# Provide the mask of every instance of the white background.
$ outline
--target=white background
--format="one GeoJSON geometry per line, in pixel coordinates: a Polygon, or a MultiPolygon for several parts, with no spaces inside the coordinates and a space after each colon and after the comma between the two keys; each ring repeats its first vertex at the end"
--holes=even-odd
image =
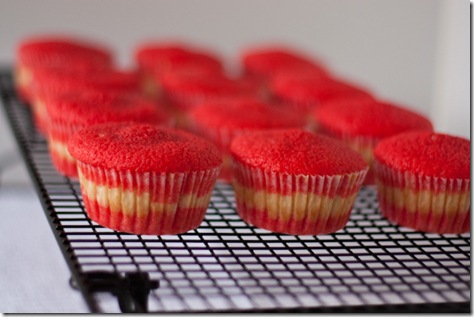
{"type": "MultiPolygon", "coordinates": [[[[470,136],[470,109],[469,2],[465,0],[204,0],[197,1],[183,0],[83,0],[79,1],[63,0],[0,0],[0,64],[9,66],[14,62],[15,49],[21,39],[34,34],[51,33],[75,34],[104,42],[115,50],[119,64],[124,67],[132,67],[133,48],[145,39],[179,39],[213,49],[229,62],[229,69],[235,69],[239,51],[251,45],[278,41],[303,50],[324,61],[334,72],[369,88],[376,94],[427,115],[432,119],[437,130],[466,137],[470,136]]],[[[0,111],[0,215],[4,220],[0,221],[0,312],[18,312],[85,311],[85,307],[78,294],[66,285],[69,274],[27,177],[5,122],[4,114],[0,111]]]]}
{"type": "Polygon", "coordinates": [[[438,130],[469,137],[469,2],[465,0],[203,0],[196,1],[184,0],[83,0],[79,1],[63,0],[1,0],[0,5],[0,61],[9,64],[14,60],[15,49],[20,40],[29,35],[45,33],[69,33],[84,36],[109,44],[116,52],[121,65],[132,65],[133,48],[141,41],[148,39],[183,39],[215,50],[230,62],[235,62],[241,50],[249,45],[277,41],[295,46],[325,61],[334,71],[366,86],[380,96],[397,102],[428,115],[434,122],[438,130]]]}

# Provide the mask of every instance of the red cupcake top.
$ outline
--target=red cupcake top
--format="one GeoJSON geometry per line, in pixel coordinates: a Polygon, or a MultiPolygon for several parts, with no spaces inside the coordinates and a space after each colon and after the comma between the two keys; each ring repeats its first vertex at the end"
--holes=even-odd
{"type": "Polygon", "coordinates": [[[22,42],[18,48],[17,54],[18,58],[18,62],[24,66],[31,67],[73,67],[77,63],[88,64],[89,67],[101,67],[105,66],[110,67],[112,64],[112,53],[106,48],[84,40],[64,37],[53,37],[40,37],[30,38],[22,42]]]}
{"type": "Polygon", "coordinates": [[[254,96],[258,95],[259,89],[257,82],[253,82],[249,80],[230,79],[221,74],[202,74],[179,72],[168,73],[162,77],[162,86],[165,97],[173,104],[178,107],[186,109],[192,108],[196,105],[210,99],[219,98],[250,96],[254,96]]]}
{"type": "Polygon", "coordinates": [[[132,94],[100,93],[93,91],[84,91],[66,94],[48,100],[46,104],[47,111],[51,120],[57,120],[75,125],[86,126],[108,122],[121,122],[130,121],[155,124],[167,124],[169,119],[165,111],[161,109],[154,103],[138,95],[132,94]]]}
{"type": "Polygon", "coordinates": [[[354,151],[344,144],[334,139],[297,129],[289,129],[287,130],[280,130],[262,131],[250,133],[237,137],[233,141],[231,147],[231,152],[234,159],[249,166],[282,173],[310,175],[323,175],[330,176],[347,174],[361,171],[367,169],[367,165],[361,155],[354,151]]]}
{"type": "Polygon", "coordinates": [[[470,179],[470,141],[466,139],[449,135],[431,132],[412,132],[400,134],[383,140],[377,145],[374,151],[375,159],[390,167],[403,172],[408,171],[420,175],[443,178],[470,179]]]}
{"type": "Polygon", "coordinates": [[[231,93],[238,91],[238,87],[232,84],[234,83],[222,74],[218,74],[195,72],[194,71],[190,72],[185,69],[184,70],[170,73],[167,74],[162,77],[162,81],[163,89],[172,93],[191,94],[198,94],[209,95],[231,93]]]}
{"type": "Polygon", "coordinates": [[[305,69],[304,68],[318,69],[322,72],[324,72],[323,68],[315,62],[299,53],[295,52],[290,49],[282,47],[262,47],[246,50],[241,57],[241,62],[246,73],[250,75],[262,78],[268,78],[280,71],[293,68],[305,69]]]}
{"type": "Polygon", "coordinates": [[[65,70],[38,69],[33,72],[33,93],[42,96],[47,96],[77,92],[87,90],[108,91],[130,93],[138,93],[140,88],[138,73],[113,70],[97,70],[93,72],[80,70],[79,71],[65,70]]]}
{"type": "Polygon", "coordinates": [[[335,98],[339,98],[342,96],[356,96],[371,97],[370,93],[366,90],[362,88],[344,81],[329,77],[329,75],[309,70],[302,71],[287,70],[279,73],[271,80],[270,89],[275,96],[283,100],[298,103],[318,105],[335,98]]]}
{"type": "Polygon", "coordinates": [[[301,128],[305,126],[306,121],[304,117],[285,108],[264,102],[254,98],[231,98],[212,102],[201,104],[190,113],[190,117],[200,125],[206,128],[249,130],[257,129],[294,128],[301,128]]]}
{"type": "Polygon", "coordinates": [[[431,122],[424,117],[416,113],[390,103],[363,98],[355,99],[339,99],[315,109],[315,119],[322,129],[338,134],[354,136],[366,136],[378,138],[385,138],[396,134],[413,130],[433,130],[431,122]]]}
{"type": "Polygon", "coordinates": [[[121,123],[119,124],[102,124],[89,127],[80,131],[72,137],[68,144],[68,148],[71,155],[81,162],[102,168],[122,170],[129,170],[137,172],[166,172],[175,173],[208,170],[221,166],[222,162],[219,152],[211,143],[191,134],[176,130],[162,128],[151,125],[132,123],[121,123]]]}
{"type": "Polygon", "coordinates": [[[145,43],[136,50],[135,55],[135,59],[140,69],[144,70],[144,69],[162,72],[170,70],[174,70],[181,67],[199,67],[211,69],[218,71],[222,71],[222,65],[219,59],[211,53],[192,48],[180,43],[145,43]]]}
{"type": "Polygon", "coordinates": [[[202,77],[207,77],[214,76],[223,77],[222,68],[209,67],[206,65],[201,64],[197,62],[190,62],[185,64],[177,65],[170,65],[164,69],[156,68],[152,69],[148,69],[148,74],[150,74],[152,79],[161,85],[163,81],[172,80],[172,78],[191,77],[195,78],[202,77]]]}
{"type": "Polygon", "coordinates": [[[152,68],[161,61],[164,61],[168,58],[178,57],[187,55],[188,51],[184,44],[177,42],[172,42],[168,43],[145,43],[140,46],[136,49],[134,57],[137,63],[140,68],[152,68]]]}

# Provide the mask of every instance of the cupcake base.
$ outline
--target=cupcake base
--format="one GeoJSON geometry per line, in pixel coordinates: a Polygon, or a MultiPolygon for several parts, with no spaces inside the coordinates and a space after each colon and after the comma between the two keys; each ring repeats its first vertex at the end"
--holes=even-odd
{"type": "Polygon", "coordinates": [[[162,207],[170,212],[161,212],[159,207],[151,208],[153,210],[142,216],[135,214],[127,214],[121,211],[112,211],[110,207],[104,207],[95,200],[83,195],[83,199],[89,218],[99,224],[108,228],[118,231],[136,234],[159,235],[183,233],[196,228],[202,223],[207,207],[193,208],[181,208],[177,210],[176,206],[162,207]],[[181,218],[175,217],[178,211],[181,218]]]}
{"type": "Polygon", "coordinates": [[[32,101],[32,107],[34,116],[34,120],[38,131],[46,136],[47,132],[48,123],[47,116],[47,112],[45,103],[42,98],[34,98],[32,101]]]}
{"type": "Polygon", "coordinates": [[[17,66],[14,71],[14,80],[16,89],[21,100],[26,103],[30,102],[31,95],[32,73],[30,69],[26,67],[22,66],[17,66]]]}
{"type": "Polygon", "coordinates": [[[347,222],[358,191],[366,174],[366,170],[352,174],[333,176],[322,176],[292,175],[261,170],[236,163],[235,168],[234,188],[236,196],[237,210],[243,220],[255,226],[275,232],[299,235],[314,235],[331,233],[343,228],[347,222]]]}
{"type": "Polygon", "coordinates": [[[140,81],[140,88],[142,92],[144,95],[152,100],[160,100],[161,96],[161,90],[159,85],[157,81],[155,81],[152,75],[148,73],[144,72],[141,76],[140,81]]]}
{"type": "Polygon", "coordinates": [[[435,233],[462,233],[470,231],[470,180],[437,178],[417,175],[407,172],[400,172],[392,169],[376,161],[375,167],[377,182],[379,204],[382,214],[392,222],[410,228],[421,231],[435,233]]]}
{"type": "Polygon", "coordinates": [[[79,177],[84,204],[88,216],[97,223],[111,229],[130,233],[155,235],[184,233],[199,226],[203,219],[209,203],[215,181],[220,168],[200,172],[180,173],[144,173],[122,172],[97,168],[78,162],[79,177]]]}
{"type": "Polygon", "coordinates": [[[50,136],[48,141],[48,145],[50,156],[55,167],[60,173],[68,177],[78,178],[77,164],[76,159],[70,155],[67,148],[67,144],[55,138],[50,136]]]}
{"type": "Polygon", "coordinates": [[[48,149],[54,165],[59,172],[66,176],[76,178],[78,177],[77,162],[75,158],[70,155],[68,148],[68,144],[69,138],[83,128],[83,126],[68,124],[58,121],[48,119],[48,126],[47,130],[48,142],[48,149]]]}
{"type": "Polygon", "coordinates": [[[290,195],[283,195],[273,194],[263,191],[256,193],[251,189],[239,185],[234,182],[234,187],[237,197],[248,197],[248,199],[241,199],[237,198],[238,213],[243,220],[255,226],[275,232],[298,235],[314,235],[331,233],[342,229],[347,223],[355,198],[356,194],[344,198],[340,197],[332,198],[325,196],[300,194],[290,195]]]}
{"type": "Polygon", "coordinates": [[[230,154],[223,151],[222,152],[222,157],[223,163],[221,171],[218,177],[218,179],[222,180],[224,182],[231,183],[232,181],[233,176],[232,165],[232,158],[230,154]]]}
{"type": "Polygon", "coordinates": [[[374,157],[373,152],[376,145],[378,141],[376,140],[371,140],[363,138],[356,138],[352,139],[347,139],[343,141],[351,148],[361,154],[364,159],[369,166],[369,169],[363,183],[365,185],[371,185],[375,184],[375,177],[373,165],[374,163],[374,157]]]}

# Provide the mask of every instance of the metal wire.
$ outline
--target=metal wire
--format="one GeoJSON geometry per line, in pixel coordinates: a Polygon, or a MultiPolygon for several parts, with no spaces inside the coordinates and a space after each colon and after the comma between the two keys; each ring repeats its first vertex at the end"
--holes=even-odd
{"type": "Polygon", "coordinates": [[[147,273],[151,281],[159,281],[159,287],[151,291],[148,302],[148,310],[152,312],[279,311],[383,311],[388,312],[421,311],[470,312],[470,235],[443,235],[423,233],[390,224],[378,211],[375,187],[367,186],[360,191],[347,226],[335,234],[316,236],[299,236],[276,234],[247,225],[236,213],[232,186],[221,183],[216,185],[204,222],[196,230],[180,235],[154,236],[140,236],[116,232],[96,224],[87,217],[83,205],[78,182],[58,174],[51,163],[44,138],[34,129],[29,108],[18,101],[11,84],[9,72],[3,72],[0,77],[3,104],[46,213],[75,281],[92,311],[120,311],[115,297],[96,291],[91,275],[98,272],[108,272],[121,275],[138,272],[147,273]]]}

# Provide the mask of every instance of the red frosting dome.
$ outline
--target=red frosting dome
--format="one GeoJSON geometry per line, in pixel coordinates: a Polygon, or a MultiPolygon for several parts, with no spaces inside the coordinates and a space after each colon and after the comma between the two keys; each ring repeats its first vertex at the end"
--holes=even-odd
{"type": "Polygon", "coordinates": [[[241,58],[241,62],[247,74],[266,78],[277,72],[295,67],[298,68],[318,68],[322,72],[324,72],[323,68],[310,59],[298,53],[286,48],[280,47],[262,47],[251,49],[243,53],[241,58]]]}
{"type": "Polygon", "coordinates": [[[197,104],[212,98],[241,97],[253,97],[258,95],[259,91],[258,83],[249,79],[231,79],[226,77],[222,74],[206,74],[179,72],[168,73],[163,77],[161,82],[165,97],[177,106],[185,108],[192,108],[197,104]]]}
{"type": "Polygon", "coordinates": [[[305,126],[306,121],[304,117],[299,114],[290,111],[286,108],[281,107],[251,98],[230,98],[217,101],[201,104],[192,111],[190,116],[203,127],[216,128],[241,129],[243,130],[248,129],[293,128],[301,128],[305,126]]]}
{"type": "Polygon", "coordinates": [[[112,70],[91,71],[81,70],[62,70],[38,69],[33,72],[34,83],[33,88],[34,93],[42,95],[54,95],[70,93],[86,90],[108,91],[130,93],[139,93],[139,78],[137,73],[133,72],[118,71],[112,70]]]}
{"type": "Polygon", "coordinates": [[[193,94],[209,94],[230,93],[235,91],[239,88],[233,85],[232,81],[228,79],[222,74],[214,74],[195,72],[189,72],[185,70],[183,71],[169,73],[162,77],[162,81],[163,89],[175,92],[179,92],[193,94]]]}
{"type": "Polygon", "coordinates": [[[49,117],[53,120],[58,120],[65,121],[71,124],[84,125],[89,125],[108,122],[120,122],[129,121],[158,124],[162,124],[168,122],[168,116],[164,110],[160,109],[158,105],[138,95],[130,94],[100,93],[93,91],[83,91],[61,95],[56,98],[48,99],[46,105],[49,117]]]}
{"type": "Polygon", "coordinates": [[[185,63],[187,64],[175,65],[170,65],[164,69],[157,68],[149,69],[149,73],[156,82],[161,83],[167,80],[172,81],[176,78],[188,77],[197,78],[207,77],[214,76],[218,76],[219,78],[223,76],[222,69],[220,68],[209,67],[205,65],[195,62],[185,63]]]}
{"type": "Polygon", "coordinates": [[[302,102],[314,104],[320,104],[326,102],[331,99],[343,96],[370,96],[370,93],[366,90],[344,81],[329,77],[328,75],[309,70],[303,71],[296,71],[288,70],[283,72],[279,72],[272,80],[270,84],[271,90],[276,96],[286,100],[297,102],[302,102]]]}
{"type": "Polygon", "coordinates": [[[74,135],[67,145],[71,155],[81,162],[102,168],[140,172],[168,172],[175,173],[207,170],[219,167],[222,163],[219,152],[212,144],[196,136],[176,130],[162,128],[150,125],[131,123],[118,123],[114,124],[104,124],[92,126],[84,129],[74,135]]]}
{"type": "Polygon", "coordinates": [[[192,48],[180,43],[145,43],[136,50],[135,57],[137,63],[141,69],[146,69],[163,72],[168,70],[172,70],[181,67],[203,67],[220,71],[222,70],[222,65],[219,59],[211,53],[202,51],[192,48]]]}
{"type": "Polygon", "coordinates": [[[17,56],[20,64],[30,67],[62,67],[72,65],[73,68],[75,63],[87,63],[97,65],[102,65],[112,66],[112,56],[110,51],[106,48],[87,41],[73,38],[59,37],[35,37],[23,41],[18,48],[17,56]]]}
{"type": "Polygon", "coordinates": [[[432,125],[430,121],[424,117],[407,109],[385,102],[363,98],[354,98],[352,99],[337,99],[332,103],[328,103],[316,108],[315,113],[315,119],[324,131],[326,129],[334,133],[353,136],[366,136],[378,138],[385,138],[396,134],[413,130],[433,130],[432,125]]]}
{"type": "Polygon", "coordinates": [[[342,143],[333,139],[297,129],[289,129],[287,130],[276,130],[255,132],[236,137],[233,141],[231,147],[232,156],[237,160],[250,166],[272,171],[292,174],[315,175],[325,175],[330,176],[347,174],[357,172],[364,170],[367,166],[363,158],[357,153],[342,143]]]}
{"type": "Polygon", "coordinates": [[[411,132],[401,134],[382,140],[374,150],[375,158],[382,163],[390,167],[400,171],[408,171],[417,174],[426,176],[448,178],[470,179],[470,141],[462,138],[448,135],[431,132],[411,132]]]}
{"type": "Polygon", "coordinates": [[[137,48],[135,52],[135,59],[138,64],[140,68],[152,68],[161,62],[164,62],[168,59],[177,58],[183,56],[187,56],[189,52],[185,45],[181,43],[175,42],[177,43],[146,43],[137,48]]]}

